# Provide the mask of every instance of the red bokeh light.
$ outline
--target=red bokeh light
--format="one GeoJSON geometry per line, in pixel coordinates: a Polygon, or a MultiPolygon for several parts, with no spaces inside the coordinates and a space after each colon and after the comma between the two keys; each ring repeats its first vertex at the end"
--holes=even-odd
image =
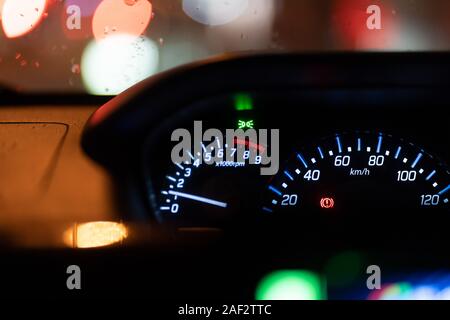
{"type": "Polygon", "coordinates": [[[332,8],[333,16],[333,27],[335,31],[335,35],[340,45],[347,49],[389,49],[395,42],[397,34],[396,17],[396,13],[392,6],[386,1],[381,2],[372,0],[337,0],[332,8]],[[380,7],[381,29],[368,29],[367,22],[372,15],[368,12],[368,8],[374,5],[380,7]]]}
{"type": "Polygon", "coordinates": [[[126,0],[103,0],[97,8],[94,14],[92,22],[92,30],[96,40],[100,40],[115,34],[126,34],[138,36],[142,35],[148,26],[151,20],[153,12],[152,4],[147,0],[132,1],[126,0]]]}

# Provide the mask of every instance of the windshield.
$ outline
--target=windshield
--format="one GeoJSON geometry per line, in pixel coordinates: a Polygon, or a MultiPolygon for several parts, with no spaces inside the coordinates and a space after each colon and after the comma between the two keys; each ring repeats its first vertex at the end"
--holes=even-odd
{"type": "Polygon", "coordinates": [[[0,84],[17,91],[48,93],[60,92],[69,93],[86,93],[98,95],[115,95],[147,77],[176,66],[224,53],[248,51],[306,51],[325,52],[347,50],[419,51],[448,49],[450,24],[447,13],[450,9],[450,1],[402,0],[395,1],[337,0],[321,1],[311,0],[86,0],[0,0],[0,84]]]}

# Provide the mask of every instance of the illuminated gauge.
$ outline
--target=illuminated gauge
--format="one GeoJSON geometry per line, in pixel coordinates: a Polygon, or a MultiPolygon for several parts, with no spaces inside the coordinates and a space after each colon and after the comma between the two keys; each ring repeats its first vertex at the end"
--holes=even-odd
{"type": "Polygon", "coordinates": [[[222,227],[236,215],[240,213],[240,220],[250,216],[250,212],[257,212],[257,205],[260,194],[255,192],[256,188],[264,183],[260,175],[261,154],[265,151],[264,147],[246,140],[236,139],[234,144],[230,145],[225,143],[222,147],[218,139],[214,152],[220,153],[224,160],[208,164],[203,160],[212,158],[211,152],[203,143],[200,151],[195,154],[188,152],[190,160],[183,163],[176,163],[173,168],[164,178],[163,187],[158,196],[159,200],[156,210],[157,218],[161,221],[168,222],[180,227],[222,227]],[[248,212],[247,216],[241,214],[248,212]]]}
{"type": "MultiPolygon", "coordinates": [[[[449,209],[450,189],[450,174],[447,167],[436,158],[417,146],[386,134],[365,132],[340,134],[326,138],[307,148],[298,150],[267,186],[262,210],[268,213],[287,210],[305,212],[320,210],[336,211],[359,214],[375,208],[379,212],[389,212],[377,209],[441,209],[445,211],[449,209]]],[[[399,210],[404,213],[409,210],[399,210]]]]}

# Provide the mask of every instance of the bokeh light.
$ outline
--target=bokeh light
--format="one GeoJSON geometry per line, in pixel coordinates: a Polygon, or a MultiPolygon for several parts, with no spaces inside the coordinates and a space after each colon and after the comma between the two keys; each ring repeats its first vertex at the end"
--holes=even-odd
{"type": "Polygon", "coordinates": [[[204,25],[215,26],[227,24],[239,18],[246,10],[249,4],[249,0],[183,0],[183,11],[194,20],[204,25]]]}
{"type": "Polygon", "coordinates": [[[411,300],[434,300],[437,295],[437,291],[434,287],[430,286],[421,286],[414,288],[414,289],[411,293],[411,297],[410,295],[411,300]]]}
{"type": "Polygon", "coordinates": [[[103,0],[65,0],[65,6],[66,8],[74,5],[79,7],[80,8],[81,16],[85,17],[92,16],[95,11],[99,5],[102,1],[103,0]]]}
{"type": "Polygon", "coordinates": [[[439,300],[450,300],[450,286],[440,291],[437,296],[439,300]]]}
{"type": "Polygon", "coordinates": [[[370,295],[369,300],[402,300],[407,299],[410,295],[412,291],[412,287],[409,283],[405,282],[398,283],[390,284],[384,286],[381,290],[375,291],[370,295]]]}
{"type": "Polygon", "coordinates": [[[92,38],[92,16],[96,9],[103,0],[65,0],[65,8],[64,12],[61,16],[62,29],[69,40],[86,40],[92,38]]]}
{"type": "Polygon", "coordinates": [[[152,4],[147,0],[103,0],[95,11],[92,23],[92,28],[94,36],[98,41],[112,35],[125,34],[137,36],[142,35],[148,26],[152,17],[152,4]]]}
{"type": "Polygon", "coordinates": [[[47,0],[5,0],[1,12],[1,16],[2,24],[5,35],[9,38],[16,38],[25,35],[35,29],[40,23],[44,16],[47,5],[47,0]]]}
{"type": "Polygon", "coordinates": [[[1,19],[1,15],[3,7],[3,5],[5,1],[6,0],[0,0],[0,21],[1,19]]]}
{"type": "Polygon", "coordinates": [[[126,226],[120,223],[104,221],[98,221],[96,222],[90,222],[77,225],[70,228],[64,233],[63,238],[64,243],[68,246],[76,248],[91,248],[107,246],[123,241],[128,236],[128,232],[126,226]]]}
{"type": "Polygon", "coordinates": [[[356,1],[352,0],[336,0],[332,9],[333,15],[333,29],[335,33],[336,39],[344,48],[351,49],[369,49],[374,50],[389,49],[394,46],[398,38],[398,31],[396,15],[389,0],[381,3],[379,1],[363,0],[356,1]],[[368,12],[368,8],[375,4],[380,10],[381,29],[369,29],[367,25],[369,18],[374,15],[368,12]]]}
{"type": "Polygon", "coordinates": [[[100,41],[92,41],[85,49],[82,56],[81,65],[81,73],[84,85],[89,93],[97,95],[113,95],[118,94],[140,81],[154,74],[158,71],[159,57],[159,50],[158,45],[151,40],[143,36],[137,38],[131,35],[114,35],[100,41]]]}
{"type": "Polygon", "coordinates": [[[325,272],[327,280],[327,285],[335,287],[342,287],[349,286],[366,275],[363,265],[363,256],[357,252],[350,251],[346,251],[335,255],[329,260],[325,266],[325,272]]]}
{"type": "Polygon", "coordinates": [[[309,271],[297,270],[280,270],[272,273],[263,278],[258,285],[256,292],[256,300],[321,300],[326,298],[323,282],[319,275],[309,271]]]}
{"type": "Polygon", "coordinates": [[[277,9],[282,5],[275,0],[250,0],[247,9],[242,12],[242,14],[230,23],[219,26],[208,28],[205,31],[209,48],[218,52],[222,51],[225,46],[230,51],[262,50],[266,50],[272,45],[274,38],[274,26],[277,9]]]}
{"type": "Polygon", "coordinates": [[[413,276],[407,277],[404,281],[392,282],[383,286],[380,290],[373,291],[368,297],[369,300],[450,300],[450,275],[446,274],[437,273],[435,274],[428,274],[420,276],[413,276]]]}

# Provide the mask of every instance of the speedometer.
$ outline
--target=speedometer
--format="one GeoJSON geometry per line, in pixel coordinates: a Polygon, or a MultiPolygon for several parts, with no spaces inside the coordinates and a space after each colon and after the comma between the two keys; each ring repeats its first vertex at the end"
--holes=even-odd
{"type": "Polygon", "coordinates": [[[362,132],[352,132],[329,136],[306,148],[296,151],[277,176],[273,178],[267,186],[262,210],[267,213],[279,211],[300,209],[304,212],[315,210],[331,210],[356,213],[369,209],[449,209],[450,187],[450,172],[440,160],[416,145],[384,133],[362,132]]]}

